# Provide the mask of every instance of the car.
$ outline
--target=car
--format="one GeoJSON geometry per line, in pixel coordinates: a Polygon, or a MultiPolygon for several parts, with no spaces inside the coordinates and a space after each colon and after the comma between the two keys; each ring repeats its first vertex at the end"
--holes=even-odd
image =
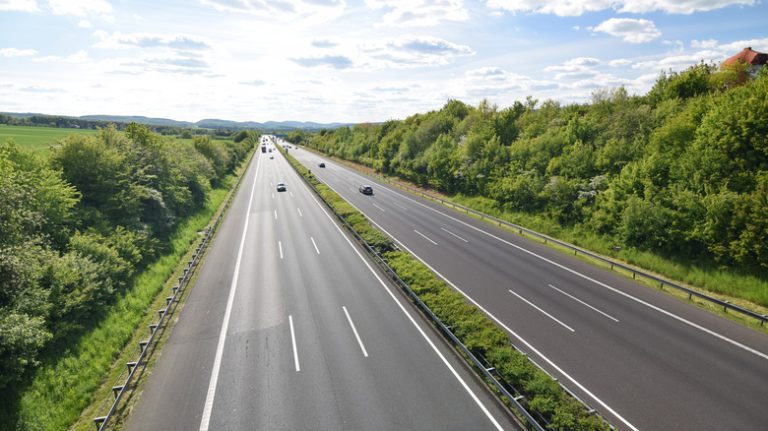
{"type": "Polygon", "coordinates": [[[273,157],[271,154],[270,159],[274,159],[274,155],[273,157]]]}
{"type": "Polygon", "coordinates": [[[322,162],[320,164],[319,162],[319,167],[321,168],[325,168],[325,164],[326,163],[322,162]]]}
{"type": "Polygon", "coordinates": [[[276,188],[278,192],[281,192],[286,191],[286,187],[285,183],[281,182],[278,182],[276,188]]]}
{"type": "Polygon", "coordinates": [[[360,193],[367,195],[373,195],[373,189],[371,186],[367,185],[362,185],[364,186],[360,186],[359,189],[360,193]]]}

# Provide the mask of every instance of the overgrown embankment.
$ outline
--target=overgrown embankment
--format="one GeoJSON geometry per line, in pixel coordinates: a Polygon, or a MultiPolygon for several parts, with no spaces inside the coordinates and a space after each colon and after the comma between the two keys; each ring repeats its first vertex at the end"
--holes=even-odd
{"type": "Polygon", "coordinates": [[[29,430],[61,430],[73,424],[95,390],[179,260],[194,241],[234,182],[231,175],[249,153],[255,139],[221,142],[199,137],[193,144],[183,144],[157,136],[144,126],[132,124],[123,133],[109,127],[96,136],[72,135],[46,156],[25,151],[11,143],[0,144],[0,280],[3,286],[0,297],[0,429],[29,430]]]}

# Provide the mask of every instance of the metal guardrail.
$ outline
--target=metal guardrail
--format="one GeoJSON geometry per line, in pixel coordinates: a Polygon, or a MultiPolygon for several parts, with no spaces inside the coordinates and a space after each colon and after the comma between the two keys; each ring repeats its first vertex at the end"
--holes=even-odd
{"type": "MultiPolygon", "coordinates": [[[[512,385],[501,378],[497,373],[494,367],[487,363],[482,356],[470,350],[452,331],[421,299],[406,282],[402,280],[381,255],[369,244],[359,234],[348,222],[334,211],[332,205],[323,198],[312,182],[297,172],[302,179],[334,214],[353,236],[365,249],[378,265],[398,287],[402,289],[406,294],[437,327],[440,331],[499,392],[507,399],[515,410],[525,419],[532,429],[539,431],[544,431],[549,423],[538,413],[529,411],[521,402],[526,397],[512,385]]],[[[570,395],[583,404],[588,410],[590,414],[597,414],[596,410],[584,402],[569,390],[560,384],[566,391],[570,395]]],[[[601,420],[613,428],[607,420],[598,414],[601,420]]],[[[523,355],[527,355],[512,344],[513,348],[523,355]]],[[[546,373],[546,371],[534,362],[532,363],[546,373]]]]}
{"type": "Polygon", "coordinates": [[[544,244],[551,242],[574,251],[575,255],[580,253],[591,258],[598,260],[610,265],[612,270],[616,267],[620,268],[631,273],[634,280],[639,276],[658,283],[660,288],[668,286],[688,294],[689,301],[693,296],[723,307],[724,312],[731,310],[756,319],[762,327],[768,320],[768,316],[757,312],[705,294],[622,263],[608,258],[574,245],[535,231],[498,218],[425,192],[422,190],[399,183],[382,176],[375,175],[380,180],[420,196],[463,211],[468,214],[473,214],[483,220],[487,219],[501,226],[503,225],[516,230],[521,234],[525,233],[543,240],[544,244]]]}
{"type": "Polygon", "coordinates": [[[115,397],[108,412],[103,416],[95,417],[94,421],[97,431],[105,431],[110,420],[115,414],[124,395],[129,390],[130,385],[142,363],[150,353],[150,348],[168,316],[174,312],[178,304],[180,296],[188,285],[192,275],[223,217],[233,200],[236,192],[240,185],[256,152],[254,148],[249,158],[245,169],[230,192],[224,206],[210,226],[206,229],[202,239],[184,268],[177,282],[171,289],[173,295],[166,297],[166,307],[157,311],[159,316],[158,321],[149,325],[150,335],[148,339],[139,342],[139,356],[134,360],[126,363],[128,374],[125,380],[122,384],[112,387],[112,391],[115,397]]]}

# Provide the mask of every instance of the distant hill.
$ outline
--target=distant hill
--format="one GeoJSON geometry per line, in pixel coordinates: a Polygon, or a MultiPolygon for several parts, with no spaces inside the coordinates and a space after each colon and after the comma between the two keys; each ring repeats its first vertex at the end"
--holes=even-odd
{"type": "Polygon", "coordinates": [[[162,118],[156,118],[141,116],[128,116],[106,115],[84,115],[76,118],[92,121],[103,121],[119,123],[126,123],[135,122],[155,126],[179,127],[181,128],[192,127],[196,124],[188,122],[162,118]]]}
{"type": "Polygon", "coordinates": [[[171,119],[140,116],[102,115],[86,115],[78,117],[64,116],[36,113],[24,113],[0,112],[0,114],[16,118],[47,117],[67,118],[98,122],[128,123],[135,122],[152,126],[187,128],[226,129],[259,129],[267,131],[286,131],[299,129],[304,130],[335,129],[353,123],[324,123],[293,121],[269,121],[262,123],[251,121],[240,122],[236,121],[219,119],[205,119],[195,122],[180,121],[171,119]]]}

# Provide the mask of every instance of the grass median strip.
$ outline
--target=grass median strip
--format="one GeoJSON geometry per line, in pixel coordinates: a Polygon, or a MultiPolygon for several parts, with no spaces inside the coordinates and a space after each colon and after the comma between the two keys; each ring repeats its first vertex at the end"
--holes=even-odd
{"type": "Polygon", "coordinates": [[[453,332],[470,350],[483,356],[505,381],[511,384],[526,397],[521,401],[527,408],[539,414],[547,424],[547,429],[566,430],[607,430],[611,427],[598,416],[591,414],[585,406],[564,391],[557,382],[533,364],[528,358],[513,347],[506,333],[477,308],[467,303],[461,294],[453,290],[424,265],[409,254],[394,247],[390,238],[370,224],[366,218],[327,186],[321,183],[302,165],[290,155],[285,154],[292,166],[313,185],[320,195],[332,208],[337,215],[347,221],[363,240],[377,251],[397,274],[445,324],[451,327],[453,332]]]}

